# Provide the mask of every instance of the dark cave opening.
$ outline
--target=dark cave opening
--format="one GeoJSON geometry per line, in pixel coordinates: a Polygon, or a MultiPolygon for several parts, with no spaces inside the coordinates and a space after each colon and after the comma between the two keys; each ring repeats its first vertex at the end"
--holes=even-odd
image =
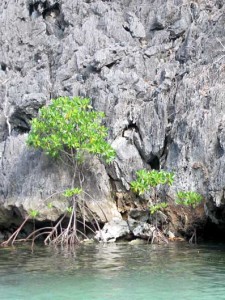
{"type": "Polygon", "coordinates": [[[147,163],[150,165],[151,169],[156,170],[160,170],[160,161],[158,157],[157,156],[153,156],[147,163]]]}
{"type": "Polygon", "coordinates": [[[206,223],[202,232],[202,237],[203,241],[208,242],[225,242],[225,224],[217,224],[213,223],[209,218],[206,223]]]}
{"type": "Polygon", "coordinates": [[[10,118],[10,123],[12,127],[12,133],[16,135],[21,134],[28,133],[30,130],[30,122],[32,119],[32,115],[28,113],[27,113],[21,109],[18,108],[12,115],[10,118]]]}
{"type": "Polygon", "coordinates": [[[211,201],[209,207],[206,208],[210,210],[209,211],[210,217],[208,217],[204,226],[204,231],[203,229],[202,236],[204,241],[214,241],[225,242],[225,205],[221,205],[217,207],[211,204],[211,201]]]}

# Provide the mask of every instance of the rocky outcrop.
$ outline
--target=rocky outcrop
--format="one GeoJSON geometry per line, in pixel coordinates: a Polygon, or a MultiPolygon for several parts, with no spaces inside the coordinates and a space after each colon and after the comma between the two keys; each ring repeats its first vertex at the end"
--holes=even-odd
{"type": "Polygon", "coordinates": [[[147,241],[152,240],[153,236],[153,235],[156,230],[155,226],[149,224],[145,222],[136,221],[136,220],[130,218],[126,221],[119,218],[113,218],[110,222],[106,223],[102,229],[96,233],[95,239],[98,241],[103,242],[115,242],[123,239],[131,240],[129,239],[139,238],[143,239],[147,241]]]}
{"type": "MultiPolygon", "coordinates": [[[[57,162],[48,159],[42,153],[28,150],[25,145],[26,134],[29,130],[29,120],[36,116],[39,107],[49,103],[50,99],[62,95],[72,96],[77,95],[91,98],[95,109],[106,112],[106,125],[110,128],[109,141],[117,151],[117,158],[111,167],[106,169],[99,161],[92,171],[87,170],[88,186],[95,199],[104,203],[109,219],[117,213],[112,194],[112,186],[118,192],[129,192],[129,183],[134,177],[136,170],[145,167],[172,170],[176,173],[176,181],[173,189],[167,191],[172,197],[175,189],[191,189],[202,193],[208,201],[207,212],[215,222],[224,222],[216,213],[216,207],[224,207],[225,166],[224,159],[225,140],[224,113],[224,79],[225,43],[224,34],[225,6],[223,1],[196,1],[182,0],[178,1],[118,0],[112,1],[88,0],[19,0],[12,2],[3,0],[0,4],[0,92],[0,155],[1,159],[0,176],[0,195],[1,209],[5,219],[7,210],[16,206],[22,214],[31,206],[36,205],[42,206],[42,200],[52,193],[67,187],[70,176],[68,170],[57,162]]],[[[56,203],[56,217],[62,209],[56,203]]],[[[43,207],[43,218],[48,218],[43,207]]]]}

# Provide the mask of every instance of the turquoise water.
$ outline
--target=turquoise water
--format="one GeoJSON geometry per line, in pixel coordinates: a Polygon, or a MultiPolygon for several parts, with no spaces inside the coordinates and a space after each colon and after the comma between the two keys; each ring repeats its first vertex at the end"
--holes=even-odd
{"type": "Polygon", "coordinates": [[[181,242],[181,244],[159,245],[125,245],[119,244],[78,246],[74,251],[69,251],[45,247],[36,247],[34,253],[28,248],[0,249],[0,300],[70,300],[124,300],[128,299],[135,300],[153,299],[158,300],[174,300],[178,299],[187,300],[215,300],[225,299],[225,245],[203,245],[191,246],[181,242]]]}

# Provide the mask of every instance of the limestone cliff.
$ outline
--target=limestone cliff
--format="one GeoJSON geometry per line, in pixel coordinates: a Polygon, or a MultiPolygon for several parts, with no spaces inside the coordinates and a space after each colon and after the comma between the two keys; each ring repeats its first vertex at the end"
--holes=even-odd
{"type": "MultiPolygon", "coordinates": [[[[224,206],[225,170],[225,95],[224,91],[225,77],[225,3],[221,0],[101,0],[7,0],[0,3],[0,153],[1,160],[0,175],[0,222],[4,223],[12,213],[22,213],[32,207],[41,207],[43,216],[48,218],[43,199],[55,192],[68,186],[70,175],[66,167],[47,158],[41,152],[28,150],[25,144],[26,135],[29,130],[29,121],[36,115],[39,108],[47,103],[53,98],[63,95],[71,96],[77,95],[91,98],[95,109],[106,112],[106,125],[110,128],[109,141],[117,151],[117,158],[113,165],[107,169],[98,161],[87,168],[87,188],[94,198],[101,202],[109,219],[116,214],[115,203],[112,194],[112,188],[120,192],[129,191],[129,183],[134,177],[136,170],[145,166],[173,170],[176,174],[175,188],[167,192],[172,195],[176,189],[193,189],[203,194],[208,201],[207,208],[208,213],[215,222],[221,221],[216,208],[224,206]]],[[[63,209],[55,197],[56,205],[55,218],[63,209]]]]}

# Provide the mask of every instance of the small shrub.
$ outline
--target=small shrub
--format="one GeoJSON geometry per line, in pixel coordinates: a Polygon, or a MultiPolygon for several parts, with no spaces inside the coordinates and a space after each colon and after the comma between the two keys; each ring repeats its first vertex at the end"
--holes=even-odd
{"type": "Polygon", "coordinates": [[[150,208],[150,213],[153,214],[157,212],[158,211],[165,209],[168,205],[166,202],[161,202],[161,203],[154,205],[150,206],[149,210],[150,208]]]}
{"type": "Polygon", "coordinates": [[[178,205],[179,204],[187,206],[190,206],[194,208],[199,204],[200,204],[203,199],[202,195],[196,192],[190,191],[184,192],[186,191],[180,191],[177,193],[177,197],[175,201],[178,205]]]}
{"type": "Polygon", "coordinates": [[[29,218],[30,216],[33,220],[34,219],[39,216],[40,213],[38,212],[40,211],[34,210],[33,209],[29,211],[29,218]]]}
{"type": "Polygon", "coordinates": [[[72,196],[81,194],[82,190],[83,189],[78,188],[74,188],[72,189],[68,189],[64,192],[63,193],[64,196],[67,197],[72,197],[72,196]]]}
{"type": "Polygon", "coordinates": [[[33,119],[31,123],[31,130],[28,137],[27,144],[30,146],[44,150],[46,154],[57,158],[62,153],[67,154],[70,159],[74,157],[78,160],[81,160],[85,152],[102,157],[107,162],[111,162],[115,156],[115,150],[106,142],[107,132],[107,128],[101,124],[104,116],[104,112],[98,112],[93,110],[89,99],[76,97],[72,98],[66,97],[60,97],[52,101],[51,105],[40,108],[38,117],[33,119]]]}
{"type": "Polygon", "coordinates": [[[50,201],[47,205],[48,208],[51,209],[53,208],[53,203],[51,202],[50,201]]]}
{"type": "Polygon", "coordinates": [[[164,171],[165,170],[159,171],[154,170],[150,171],[145,170],[147,169],[143,169],[136,172],[137,178],[136,180],[131,182],[131,188],[133,191],[139,195],[141,195],[148,191],[151,188],[155,188],[159,185],[165,185],[167,184],[171,186],[174,180],[174,175],[173,173],[164,171]]]}
{"type": "MultiPolygon", "coordinates": [[[[151,189],[153,190],[152,196],[154,204],[149,207],[150,212],[153,216],[155,213],[154,220],[155,218],[155,225],[157,233],[157,235],[162,236],[164,237],[164,241],[168,242],[167,241],[163,234],[159,231],[158,227],[158,223],[157,216],[156,212],[165,208],[169,205],[166,202],[156,203],[160,201],[158,200],[156,187],[159,185],[172,185],[172,184],[174,180],[174,174],[163,170],[162,171],[158,171],[154,170],[150,171],[144,169],[136,172],[137,177],[136,181],[131,182],[131,188],[136,194],[141,195],[151,189]]],[[[155,234],[152,238],[152,243],[155,238],[155,234]]]]}
{"type": "Polygon", "coordinates": [[[73,207],[71,205],[69,208],[68,206],[66,210],[69,215],[71,215],[73,210],[73,207]]]}

